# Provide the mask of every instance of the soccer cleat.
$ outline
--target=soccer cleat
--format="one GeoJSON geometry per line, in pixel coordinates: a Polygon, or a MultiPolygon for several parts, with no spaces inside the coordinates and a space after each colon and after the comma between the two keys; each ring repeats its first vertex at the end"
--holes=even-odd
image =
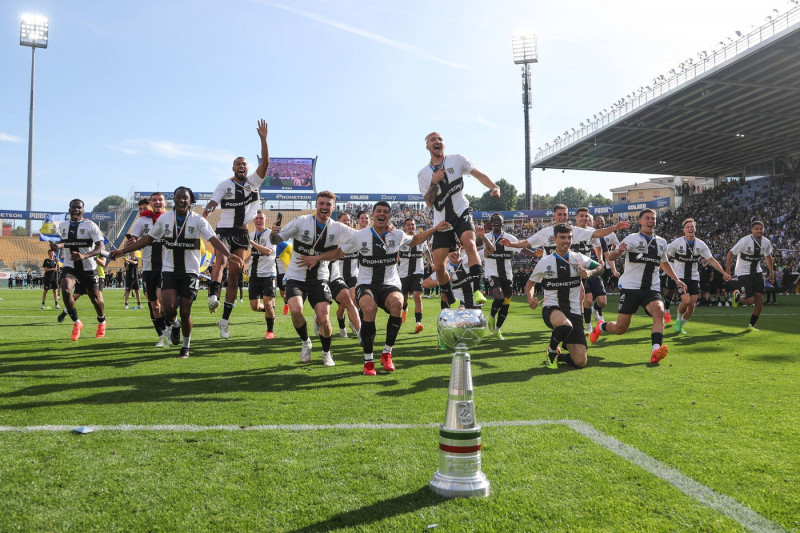
{"type": "Polygon", "coordinates": [[[405,324],[407,317],[407,311],[402,311],[401,316],[401,323],[405,324]]]}
{"type": "Polygon", "coordinates": [[[303,343],[300,355],[300,360],[302,363],[306,363],[310,362],[311,357],[312,345],[311,340],[309,339],[303,343]]]}
{"type": "Polygon", "coordinates": [[[129,309],[129,306],[126,304],[125,303],[124,309],[127,310],[129,309]]]}
{"type": "Polygon", "coordinates": [[[421,323],[417,323],[415,327],[415,329],[414,333],[417,334],[423,331],[424,327],[421,323]]]}
{"type": "Polygon", "coordinates": [[[354,336],[358,336],[359,332],[356,330],[355,326],[352,322],[348,320],[348,327],[349,327],[351,332],[354,336]]]}
{"type": "Polygon", "coordinates": [[[216,296],[211,296],[210,298],[209,296],[208,304],[209,312],[213,314],[219,308],[221,304],[220,302],[216,296]]]}
{"type": "MultiPolygon", "coordinates": [[[[740,294],[738,290],[734,290],[733,293],[733,300],[732,307],[737,308],[740,304],[740,294]]],[[[721,306],[721,301],[720,304],[721,306]]]]}
{"type": "Polygon", "coordinates": [[[55,305],[55,309],[56,309],[60,310],[61,308],[57,302],[55,305]]]}
{"type": "Polygon", "coordinates": [[[170,334],[170,340],[173,345],[178,345],[181,341],[181,332],[180,323],[176,326],[172,326],[170,334]]]}
{"type": "Polygon", "coordinates": [[[494,316],[490,316],[487,322],[488,327],[490,331],[495,329],[496,320],[494,316]]]}
{"type": "Polygon", "coordinates": [[[348,338],[348,334],[346,328],[340,328],[339,334],[340,338],[348,338]]]}
{"type": "Polygon", "coordinates": [[[41,304],[40,310],[45,310],[45,304],[41,304]]]}
{"type": "Polygon", "coordinates": [[[372,361],[366,361],[364,364],[364,375],[370,376],[374,376],[377,374],[374,366],[374,362],[372,361]]]}
{"type": "Polygon", "coordinates": [[[188,347],[181,347],[179,357],[183,359],[188,359],[190,355],[190,351],[188,347]]]}
{"type": "Polygon", "coordinates": [[[165,338],[162,335],[160,338],[159,336],[159,340],[155,345],[155,347],[159,348],[163,348],[165,345],[164,340],[165,342],[165,338]]]}
{"type": "Polygon", "coordinates": [[[79,320],[75,322],[74,322],[72,331],[71,338],[72,341],[76,341],[80,338],[81,330],[83,326],[83,323],[79,320]]]}
{"type": "Polygon", "coordinates": [[[482,305],[486,303],[486,299],[482,292],[478,290],[474,292],[473,296],[473,300],[476,305],[482,305]]]}
{"type": "Polygon", "coordinates": [[[500,328],[496,328],[492,330],[492,332],[497,339],[501,341],[504,341],[505,339],[501,332],[500,328]]]}
{"type": "Polygon", "coordinates": [[[547,356],[543,363],[547,368],[552,369],[558,369],[558,356],[561,352],[561,348],[556,348],[556,351],[551,351],[549,345],[546,352],[547,356]]]}
{"type": "Polygon", "coordinates": [[[57,320],[58,323],[63,323],[67,314],[65,311],[63,311],[58,315],[57,320]]]}
{"type": "Polygon", "coordinates": [[[602,334],[601,325],[604,322],[598,322],[590,334],[589,339],[591,344],[592,344],[596,343],[599,338],[602,334]]]}
{"type": "Polygon", "coordinates": [[[665,324],[669,324],[672,323],[672,319],[671,314],[668,310],[664,315],[664,322],[665,324]]]}
{"type": "Polygon", "coordinates": [[[265,334],[265,339],[268,340],[276,338],[274,332],[270,331],[267,331],[265,334]]]}
{"type": "Polygon", "coordinates": [[[335,363],[333,359],[331,354],[329,352],[327,353],[323,353],[322,356],[322,360],[323,366],[327,367],[331,367],[335,366],[335,363]]]}
{"type": "Polygon", "coordinates": [[[395,371],[395,367],[392,361],[392,354],[389,352],[383,352],[381,356],[381,364],[384,370],[391,372],[395,371]]]}
{"type": "MultiPolygon", "coordinates": [[[[722,301],[718,301],[717,304],[718,307],[723,307],[723,303],[722,301]]],[[[738,306],[738,304],[737,302],[734,306],[734,307],[738,306]]]]}
{"type": "Polygon", "coordinates": [[[748,324],[747,329],[747,331],[758,331],[760,330],[756,327],[752,325],[748,324]]]}
{"type": "Polygon", "coordinates": [[[283,315],[287,315],[289,313],[289,309],[288,304],[285,304],[283,310],[283,315]]]}
{"type": "Polygon", "coordinates": [[[652,351],[650,363],[657,364],[667,356],[668,352],[668,348],[666,345],[662,345],[658,348],[652,351]]]}
{"type": "Polygon", "coordinates": [[[104,338],[105,336],[106,326],[106,322],[105,322],[98,324],[95,337],[98,338],[104,338]]]}
{"type": "Polygon", "coordinates": [[[585,325],[585,336],[589,336],[591,333],[593,328],[590,322],[586,322],[585,325]]]}
{"type": "Polygon", "coordinates": [[[681,333],[682,331],[682,323],[680,320],[676,320],[673,325],[673,330],[677,333],[681,333]]]}
{"type": "Polygon", "coordinates": [[[221,321],[219,324],[219,329],[220,337],[224,339],[228,339],[230,337],[229,330],[229,325],[226,320],[225,322],[221,321]]]}

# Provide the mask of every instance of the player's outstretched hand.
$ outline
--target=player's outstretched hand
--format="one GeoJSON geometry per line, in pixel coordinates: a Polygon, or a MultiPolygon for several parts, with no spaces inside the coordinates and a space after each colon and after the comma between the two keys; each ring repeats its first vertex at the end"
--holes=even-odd
{"type": "Polygon", "coordinates": [[[620,221],[615,225],[615,229],[618,230],[626,229],[630,227],[630,223],[627,221],[620,221]]]}
{"type": "Polygon", "coordinates": [[[497,186],[496,186],[490,189],[490,196],[492,197],[499,198],[501,194],[500,192],[500,188],[497,186]]]}
{"type": "Polygon", "coordinates": [[[260,138],[266,138],[268,133],[268,127],[266,122],[263,118],[258,121],[258,126],[257,131],[260,138]]]}
{"type": "Polygon", "coordinates": [[[438,225],[437,223],[436,229],[439,231],[449,229],[453,226],[448,222],[446,221],[441,221],[438,225]]]}
{"type": "Polygon", "coordinates": [[[539,301],[537,297],[535,296],[529,296],[528,298],[528,302],[531,309],[535,309],[538,307],[539,301]]]}

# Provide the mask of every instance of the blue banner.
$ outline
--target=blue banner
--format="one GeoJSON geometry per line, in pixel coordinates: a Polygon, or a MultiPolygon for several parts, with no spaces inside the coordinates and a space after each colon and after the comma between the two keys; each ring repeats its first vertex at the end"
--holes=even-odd
{"type": "MultiPolygon", "coordinates": [[[[420,194],[372,194],[350,193],[336,193],[337,198],[337,202],[374,202],[378,201],[399,202],[424,202],[424,197],[420,194]]],[[[317,193],[311,192],[287,191],[282,192],[261,188],[260,193],[262,200],[283,201],[314,201],[317,193]]],[[[211,199],[212,192],[196,192],[194,193],[198,201],[207,201],[211,199]]],[[[134,192],[135,199],[149,198],[152,192],[134,192]]],[[[163,194],[167,200],[173,200],[173,194],[171,191],[163,194]]]]}
{"type": "MultiPolygon", "coordinates": [[[[670,206],[670,198],[662,198],[645,202],[589,207],[590,212],[593,216],[634,212],[638,212],[645,208],[658,209],[662,209],[670,206]]],[[[538,218],[548,218],[553,216],[553,209],[547,209],[545,210],[529,210],[507,211],[500,211],[506,221],[510,221],[515,219],[538,218]]],[[[480,220],[488,219],[497,211],[473,211],[473,218],[480,220]]],[[[577,212],[577,208],[569,208],[569,215],[574,216],[577,212]]]]}

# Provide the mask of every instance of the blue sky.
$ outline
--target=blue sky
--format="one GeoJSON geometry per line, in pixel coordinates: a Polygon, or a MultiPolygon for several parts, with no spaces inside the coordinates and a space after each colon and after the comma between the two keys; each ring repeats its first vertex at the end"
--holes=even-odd
{"type": "MultiPolygon", "coordinates": [[[[762,24],[774,8],[785,9],[784,0],[771,3],[735,0],[569,1],[423,1],[312,0],[291,2],[264,0],[140,0],[135,2],[58,0],[5,1],[0,4],[0,41],[3,75],[0,79],[0,175],[4,192],[0,209],[25,209],[31,49],[18,46],[20,15],[29,11],[50,17],[50,47],[37,51],[33,210],[65,211],[70,198],[84,198],[88,209],[108,194],[124,195],[130,190],[171,190],[182,184],[206,192],[231,174],[231,159],[242,154],[254,162],[259,146],[255,123],[262,116],[269,122],[272,157],[318,157],[317,188],[343,192],[417,193],[416,173],[428,160],[423,137],[433,129],[443,133],[449,153],[463,153],[493,179],[504,178],[524,192],[524,152],[520,68],[512,62],[511,35],[536,33],[541,61],[533,67],[532,149],[536,148],[701,50],[712,50],[720,40],[762,24]]],[[[552,193],[571,185],[608,196],[610,188],[643,179],[634,175],[533,172],[533,192],[552,193]]],[[[466,192],[481,195],[484,189],[473,179],[466,192]]]]}

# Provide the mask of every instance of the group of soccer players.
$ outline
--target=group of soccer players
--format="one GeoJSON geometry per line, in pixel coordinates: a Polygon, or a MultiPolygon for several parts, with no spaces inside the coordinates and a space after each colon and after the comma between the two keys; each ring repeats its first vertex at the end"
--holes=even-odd
{"type": "Polygon", "coordinates": [[[471,175],[498,197],[501,190],[464,156],[445,154],[443,137],[436,131],[424,137],[431,161],[418,172],[419,188],[433,212],[433,227],[418,233],[414,219],[405,220],[402,229],[391,225],[391,206],[385,202],[375,203],[372,213],[356,213],[357,228],[351,227],[350,213],[342,213],[338,222],[331,219],[337,198],[329,190],[318,193],[314,213],[300,216],[283,226],[279,215],[270,229],[259,206],[259,191],[269,164],[266,123],[262,118],[256,128],[261,141],[261,163],[251,175],[245,157],[233,161],[234,176],[218,185],[201,216],[190,210],[196,199],[190,188],[181,186],[174,191],[174,211],[166,212],[164,194],[153,193],[149,210],[143,212],[130,231],[131,238],[122,249],[104,253],[102,234],[93,222],[83,219],[83,201],[70,201],[70,220],[61,223],[58,230],[62,240],[52,248],[67,248],[61,283],[64,308],[73,321],[73,341],[79,339],[82,326],[73,302],[76,294],[86,292],[98,313],[97,338],[105,335],[104,303],[97,282],[95,257],[105,253],[113,259],[142,248],[143,279],[154,327],[159,336],[158,345],[181,344],[180,357],[189,357],[192,327],[191,309],[199,288],[201,239],[211,242],[217,255],[209,286],[209,309],[213,314],[219,306],[223,269],[228,268],[228,284],[219,328],[222,339],[230,337],[229,326],[237,289],[246,261],[250,259],[250,308],[265,315],[268,339],[274,338],[276,278],[301,344],[300,361],[310,362],[313,347],[302,309],[307,298],[314,312],[314,329],[320,340],[322,365],[333,366],[330,306],[335,299],[340,336],[346,336],[345,313],[364,351],[364,375],[375,375],[374,350],[378,309],[389,314],[380,362],[385,372],[395,371],[392,350],[413,298],[416,334],[422,331],[422,288],[440,285],[444,306],[457,301],[465,307],[480,309],[486,300],[481,291],[484,275],[487,292],[492,300],[489,323],[496,338],[503,340],[501,328],[508,314],[512,292],[512,260],[515,249],[541,248],[545,255],[536,266],[524,290],[531,308],[543,305],[543,320],[552,331],[545,364],[553,369],[562,361],[579,368],[586,365],[586,333],[594,344],[604,332],[624,334],[634,313],[641,307],[653,318],[651,363],[658,363],[669,351],[663,342],[664,314],[659,268],[669,277],[668,290],[677,290],[681,301],[673,328],[680,333],[691,317],[700,291],[697,263],[704,258],[729,281],[732,258],[736,256],[738,302],[755,305],[749,326],[754,328],[761,310],[763,285],[760,263],[764,259],[773,277],[770,242],[763,237],[764,223],[753,222],[752,235],[744,238],[729,252],[724,270],[697,235],[693,219],[684,221],[684,236],[669,244],[655,233],[657,212],[646,208],[638,216],[638,230],[619,242],[613,232],[630,227],[625,220],[607,228],[601,216],[593,223],[588,208],[578,209],[575,226],[568,225],[568,206],[554,207],[553,223],[523,241],[504,231],[502,215],[493,215],[487,228],[476,227],[464,191],[464,178],[471,175]],[[619,280],[620,295],[619,312],[616,321],[605,321],[601,312],[607,301],[600,275],[616,274],[615,261],[624,256],[624,270],[619,280]],[[293,240],[292,254],[282,276],[276,250],[289,239],[293,240]],[[218,206],[222,212],[215,232],[206,219],[218,206]],[[433,276],[423,281],[423,259],[432,263],[433,276]],[[537,285],[545,292],[540,303],[537,285]],[[561,344],[570,352],[561,354],[561,344]]]}

